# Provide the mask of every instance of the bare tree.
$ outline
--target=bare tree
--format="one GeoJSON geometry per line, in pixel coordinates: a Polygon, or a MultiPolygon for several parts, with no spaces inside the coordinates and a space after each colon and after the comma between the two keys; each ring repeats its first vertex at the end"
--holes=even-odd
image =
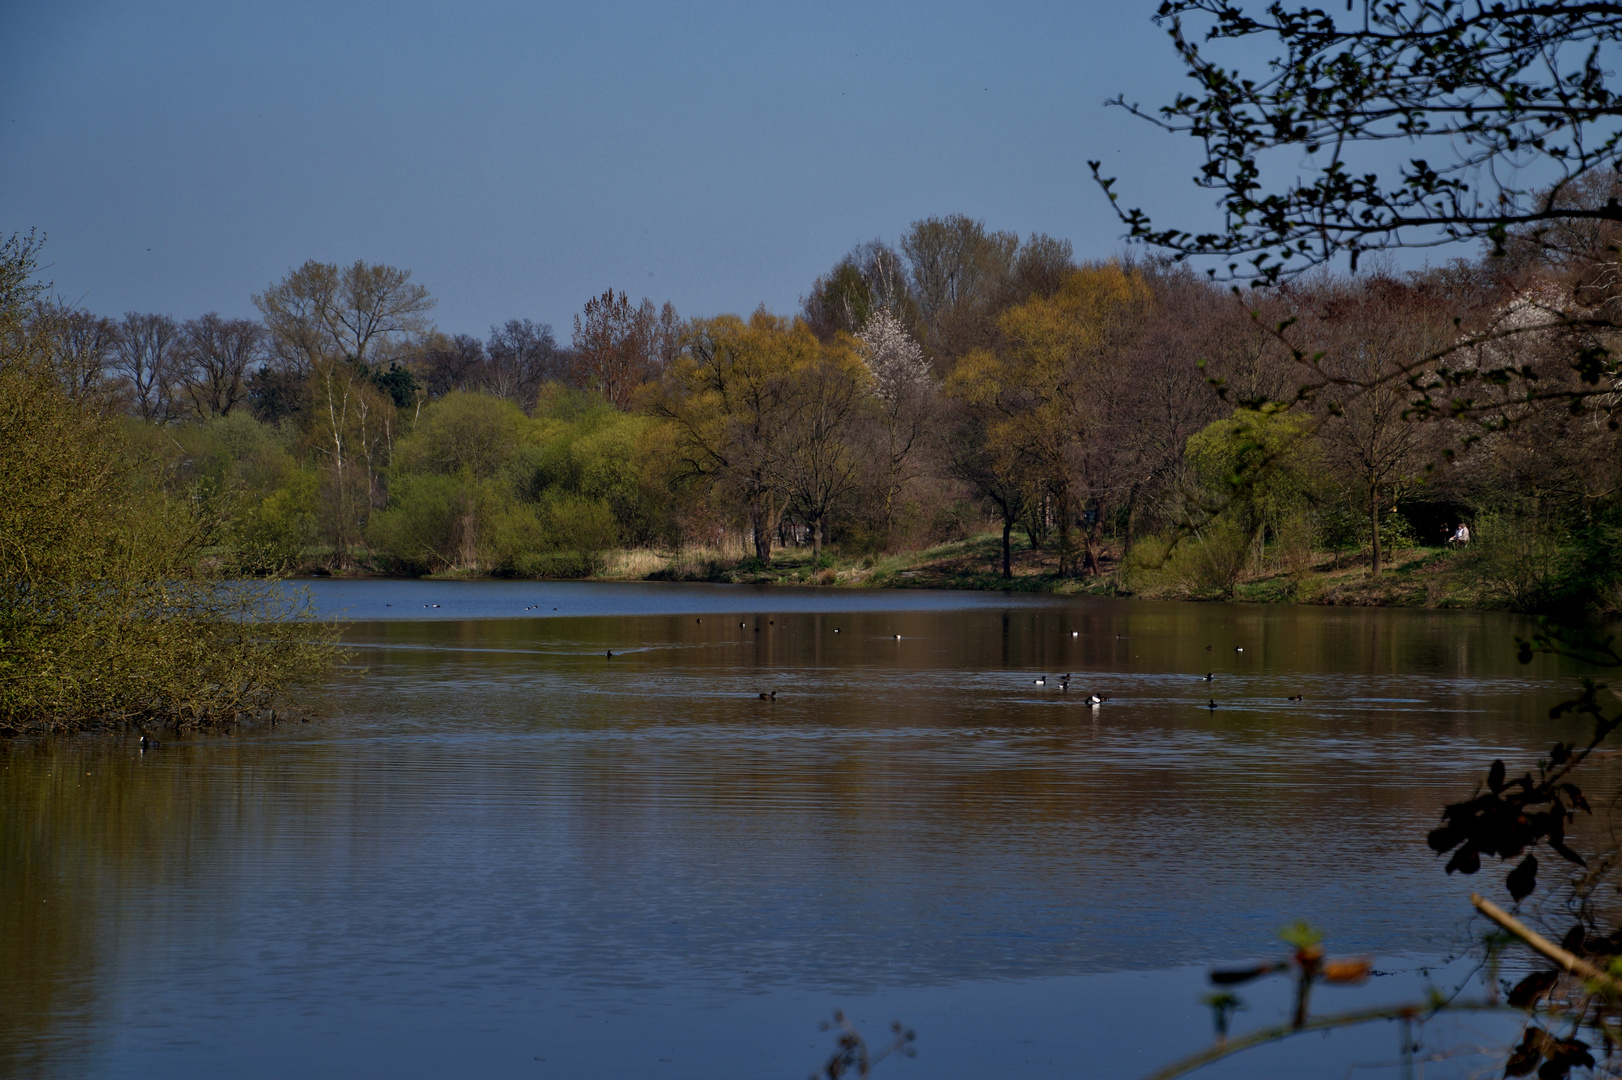
{"type": "Polygon", "coordinates": [[[429,337],[418,362],[429,397],[439,397],[454,390],[482,388],[488,372],[488,362],[483,343],[476,337],[464,334],[447,337],[440,333],[429,337]]]}
{"type": "Polygon", "coordinates": [[[203,419],[228,415],[246,396],[248,375],[251,366],[263,359],[264,327],[251,320],[222,318],[218,313],[209,313],[182,324],[183,343],[177,360],[184,369],[184,391],[195,413],[203,419]]]}
{"type": "Polygon", "coordinates": [[[572,380],[577,386],[599,392],[619,409],[629,409],[638,386],[657,378],[675,357],[680,346],[681,324],[673,306],[668,302],[659,310],[645,297],[639,305],[631,306],[626,293],[609,291],[586,302],[583,313],[574,317],[572,380]]]}
{"type": "Polygon", "coordinates": [[[108,319],[57,301],[37,301],[30,311],[28,318],[34,339],[46,343],[51,365],[65,391],[76,401],[110,398],[114,388],[109,377],[118,336],[116,326],[108,319]]]}
{"type": "Polygon", "coordinates": [[[1015,233],[987,231],[983,223],[960,214],[941,218],[931,217],[914,222],[899,243],[909,262],[915,298],[918,303],[925,341],[933,351],[957,355],[975,343],[973,330],[989,318],[1004,290],[1020,241],[1015,233]]]}
{"type": "Polygon", "coordinates": [[[1407,369],[1413,359],[1436,352],[1457,334],[1444,306],[1433,303],[1423,289],[1385,275],[1356,284],[1320,281],[1302,304],[1308,325],[1304,329],[1324,355],[1319,366],[1337,380],[1320,398],[1327,415],[1319,436],[1331,460],[1362,495],[1370,532],[1371,576],[1378,577],[1384,567],[1381,520],[1404,486],[1422,481],[1425,463],[1434,459],[1435,427],[1411,422],[1408,385],[1389,379],[1392,372],[1407,369]]]}
{"type": "Polygon", "coordinates": [[[173,419],[176,403],[174,399],[182,340],[180,327],[171,316],[130,311],[117,326],[117,335],[112,355],[112,367],[118,378],[121,392],[133,414],[144,419],[161,423],[173,419]]]}
{"type": "Polygon", "coordinates": [[[856,246],[827,274],[816,279],[810,293],[802,302],[802,317],[819,338],[827,341],[840,332],[855,335],[862,331],[876,312],[885,311],[911,333],[919,327],[919,314],[903,258],[880,240],[874,240],[856,246]]]}
{"type": "Polygon", "coordinates": [[[347,268],[310,260],[252,299],[270,331],[272,352],[285,364],[304,374],[321,358],[346,359],[359,364],[378,363],[393,358],[385,354],[404,339],[427,333],[431,328],[426,314],[435,305],[426,287],[410,282],[410,271],[358,260],[347,268]]]}
{"type": "Polygon", "coordinates": [[[499,327],[492,326],[486,346],[487,369],[483,384],[490,392],[514,401],[526,408],[533,403],[536,391],[543,382],[562,379],[567,356],[558,346],[549,324],[513,319],[499,327]]]}

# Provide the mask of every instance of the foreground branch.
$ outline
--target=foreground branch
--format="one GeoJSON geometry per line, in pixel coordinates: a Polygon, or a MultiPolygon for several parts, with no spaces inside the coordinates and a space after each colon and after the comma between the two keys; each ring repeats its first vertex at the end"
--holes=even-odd
{"type": "Polygon", "coordinates": [[[1477,894],[1471,894],[1471,904],[1489,919],[1536,951],[1554,962],[1567,972],[1588,979],[1612,994],[1622,993],[1622,987],[1609,975],[1594,965],[1546,939],[1490,901],[1477,894]]]}
{"type": "Polygon", "coordinates": [[[1379,1007],[1310,1019],[1300,1026],[1288,1023],[1258,1030],[1217,1045],[1152,1073],[1144,1080],[1172,1080],[1237,1053],[1282,1040],[1296,1034],[1355,1026],[1378,1020],[1425,1020],[1442,1011],[1454,1012],[1510,1011],[1507,1006],[1489,1001],[1467,1001],[1435,1004],[1429,1003],[1379,1007]]]}

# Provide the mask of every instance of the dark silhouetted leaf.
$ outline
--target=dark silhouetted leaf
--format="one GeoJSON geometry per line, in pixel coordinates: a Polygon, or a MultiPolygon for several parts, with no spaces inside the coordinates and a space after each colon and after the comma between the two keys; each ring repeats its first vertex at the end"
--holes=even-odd
{"type": "Polygon", "coordinates": [[[1543,1048],[1547,1039],[1546,1033],[1536,1027],[1528,1027],[1521,1043],[1511,1052],[1505,1067],[1504,1077],[1515,1077],[1528,1075],[1537,1067],[1543,1056],[1543,1048]]]}
{"type": "Polygon", "coordinates": [[[1530,894],[1535,889],[1538,864],[1535,855],[1529,855],[1506,877],[1506,886],[1514,900],[1519,901],[1530,894]]]}
{"type": "Polygon", "coordinates": [[[1467,845],[1460,848],[1449,861],[1445,868],[1448,874],[1459,872],[1468,875],[1476,873],[1480,868],[1480,856],[1473,846],[1467,845]]]}
{"type": "Polygon", "coordinates": [[[1208,977],[1214,985],[1239,985],[1277,970],[1283,965],[1267,962],[1240,968],[1212,970],[1208,977]]]}
{"type": "Polygon", "coordinates": [[[1467,834],[1465,830],[1456,825],[1448,824],[1433,830],[1428,834],[1427,841],[1428,846],[1435,852],[1440,853],[1450,850],[1464,839],[1467,834]]]}
{"type": "Polygon", "coordinates": [[[1568,861],[1580,866],[1587,866],[1586,861],[1577,853],[1565,845],[1561,840],[1551,837],[1548,841],[1549,846],[1568,861]]]}
{"type": "Polygon", "coordinates": [[[1561,940],[1561,947],[1576,955],[1581,955],[1585,952],[1586,936],[1585,927],[1580,923],[1576,923],[1561,940]]]}
{"type": "Polygon", "coordinates": [[[1559,971],[1540,971],[1529,974],[1512,988],[1507,997],[1508,1004],[1512,1007],[1523,1009],[1528,1008],[1550,990],[1559,979],[1559,971]]]}

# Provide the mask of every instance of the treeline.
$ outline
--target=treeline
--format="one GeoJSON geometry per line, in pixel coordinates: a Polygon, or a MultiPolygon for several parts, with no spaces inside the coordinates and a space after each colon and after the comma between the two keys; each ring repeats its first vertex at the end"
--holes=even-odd
{"type": "Polygon", "coordinates": [[[306,263],[253,298],[259,321],[130,312],[115,320],[41,301],[29,316],[68,396],[121,416],[169,489],[208,509],[214,559],[247,574],[316,569],[566,576],[590,574],[611,548],[746,548],[760,566],[785,544],[869,555],[1000,529],[1005,575],[1016,546],[1050,552],[1058,576],[1115,574],[1185,595],[1223,595],[1263,563],[1308,569],[1327,552],[1382,573],[1395,546],[1436,545],[1468,523],[1480,573],[1515,607],[1597,597],[1616,579],[1618,434],[1587,411],[1547,407],[1573,379],[1572,349],[1605,347],[1571,326],[1492,339],[1497,325],[1523,330],[1553,296],[1607,302],[1616,255],[1603,229],[1571,240],[1582,256],[1552,260],[1547,243],[1417,273],[1324,274],[1240,297],[1173,263],[1078,262],[1068,242],[1039,234],[1021,238],[958,215],[915,222],[896,244],[862,243],[810,285],[799,313],[681,318],[672,307],[610,291],[585,303],[565,347],[548,325],[517,317],[480,336],[442,333],[429,319],[434,299],[405,269],[306,263]],[[1448,407],[1449,372],[1508,365],[1522,369],[1538,393],[1507,385],[1448,407]]]}

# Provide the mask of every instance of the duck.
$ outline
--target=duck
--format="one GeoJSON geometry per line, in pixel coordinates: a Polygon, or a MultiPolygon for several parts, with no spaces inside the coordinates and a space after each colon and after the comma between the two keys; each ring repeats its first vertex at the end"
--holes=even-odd
{"type": "Polygon", "coordinates": [[[1046,676],[1040,677],[1033,680],[1033,685],[1040,686],[1045,686],[1047,682],[1046,676]]]}
{"type": "Polygon", "coordinates": [[[774,701],[778,691],[774,690],[769,692],[760,692],[758,695],[758,699],[764,701],[774,701]]]}
{"type": "Polygon", "coordinates": [[[1286,699],[1292,702],[1302,702],[1304,699],[1304,695],[1297,694],[1289,697],[1286,699]]]}
{"type": "Polygon", "coordinates": [[[614,655],[611,650],[607,650],[605,655],[607,659],[612,659],[614,655]]]}
{"type": "Polygon", "coordinates": [[[1095,707],[1101,705],[1104,701],[1108,700],[1107,696],[1101,695],[1095,692],[1089,695],[1086,699],[1087,703],[1095,707]]]}
{"type": "Polygon", "coordinates": [[[841,633],[841,629],[836,627],[833,631],[836,634],[841,633]]]}
{"type": "Polygon", "coordinates": [[[1215,699],[1210,699],[1208,702],[1208,708],[1213,711],[1218,708],[1218,703],[1213,700],[1215,699]]]}
{"type": "Polygon", "coordinates": [[[1234,650],[1236,652],[1241,652],[1245,651],[1243,646],[1236,646],[1234,650]]]}
{"type": "Polygon", "coordinates": [[[1079,637],[1079,631],[1072,631],[1070,636],[1073,638],[1079,637]]]}
{"type": "Polygon", "coordinates": [[[151,750],[155,750],[159,748],[160,744],[159,740],[147,736],[143,734],[140,739],[139,744],[141,752],[145,753],[151,750]]]}
{"type": "Polygon", "coordinates": [[[902,640],[902,635],[898,633],[893,635],[893,639],[897,641],[902,640]]]}
{"type": "Polygon", "coordinates": [[[1203,681],[1212,682],[1214,679],[1214,673],[1209,672],[1203,677],[1203,681]]]}

